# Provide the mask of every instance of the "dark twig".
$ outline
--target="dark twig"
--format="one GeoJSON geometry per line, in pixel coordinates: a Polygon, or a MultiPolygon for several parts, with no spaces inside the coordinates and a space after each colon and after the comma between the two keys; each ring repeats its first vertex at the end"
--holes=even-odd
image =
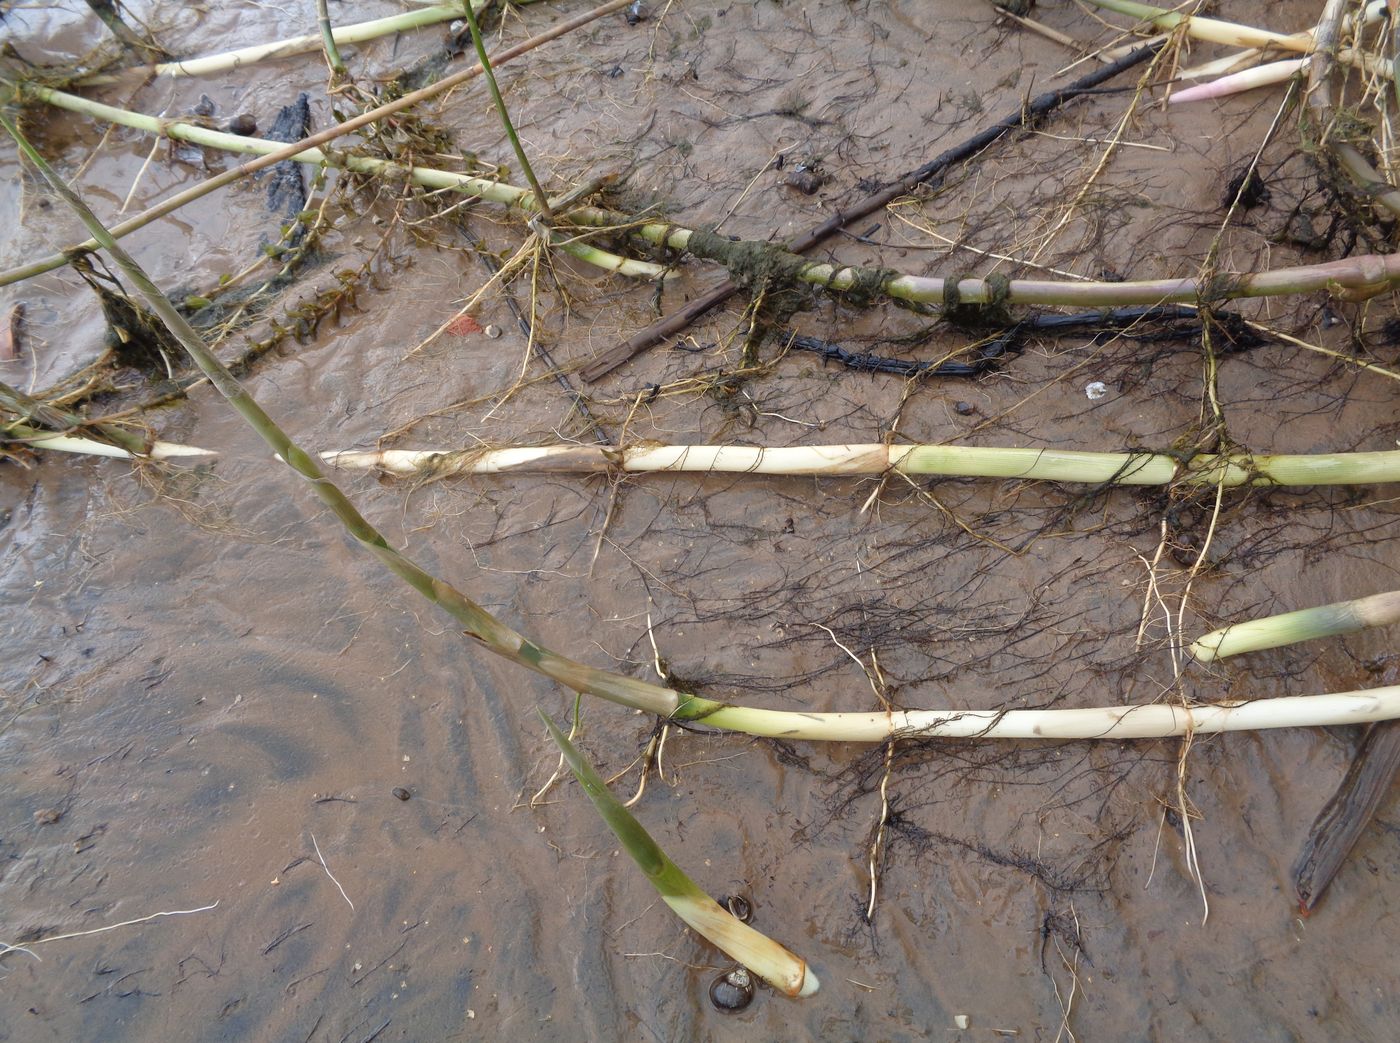
{"type": "MultiPolygon", "coordinates": [[[[795,239],[786,250],[799,255],[819,244],[849,224],[883,208],[895,200],[934,180],[948,169],[973,157],[1011,130],[1030,125],[1036,120],[1120,73],[1139,64],[1155,54],[1157,46],[1142,47],[1063,88],[1040,95],[965,142],[947,151],[886,187],[860,200],[849,209],[839,210],[824,222],[795,239]]],[[[585,381],[596,381],[642,351],[680,332],[702,315],[727,300],[738,288],[732,280],[726,280],[671,315],[664,317],[608,351],[579,372],[585,381]]]]}
{"type": "MultiPolygon", "coordinates": [[[[1176,339],[1201,333],[1201,322],[1197,309],[1170,305],[1154,307],[1136,306],[1063,315],[1034,315],[973,345],[977,353],[970,359],[910,360],[854,351],[817,337],[794,333],[784,334],[781,341],[791,349],[819,354],[825,360],[856,371],[889,374],[904,377],[976,377],[988,371],[1007,356],[1020,352],[1024,338],[1031,334],[1053,336],[1086,330],[1093,341],[1108,335],[1139,341],[1176,339]]],[[[1236,349],[1262,342],[1234,313],[1217,313],[1211,317],[1229,335],[1227,342],[1236,349]]]]}

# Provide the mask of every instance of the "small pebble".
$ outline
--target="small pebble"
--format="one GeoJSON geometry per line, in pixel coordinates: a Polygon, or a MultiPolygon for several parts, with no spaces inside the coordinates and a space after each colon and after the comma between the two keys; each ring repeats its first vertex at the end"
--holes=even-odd
{"type": "Polygon", "coordinates": [[[179,162],[198,167],[204,166],[205,160],[204,149],[195,145],[176,141],[171,144],[171,155],[173,159],[179,162]]]}
{"type": "Polygon", "coordinates": [[[1096,401],[1105,397],[1108,393],[1108,388],[1106,384],[1099,381],[1088,383],[1085,388],[1085,394],[1090,401],[1096,401]]]}
{"type": "Polygon", "coordinates": [[[625,17],[628,24],[634,26],[645,20],[650,16],[650,12],[649,8],[638,0],[634,0],[634,2],[627,7],[625,17]]]}
{"type": "Polygon", "coordinates": [[[1293,215],[1286,225],[1285,236],[1289,241],[1310,249],[1321,249],[1326,247],[1328,242],[1328,236],[1319,230],[1309,216],[1300,212],[1293,215]]]}
{"type": "Polygon", "coordinates": [[[41,825],[49,825],[57,823],[63,817],[63,811],[58,808],[41,809],[33,813],[33,819],[36,824],[41,825]]]}
{"type": "Polygon", "coordinates": [[[954,1020],[955,1024],[958,1029],[967,1029],[970,1024],[970,1019],[968,1015],[962,1014],[954,1015],[954,1020]]]}
{"type": "Polygon", "coordinates": [[[825,181],[823,176],[809,169],[798,168],[786,176],[783,183],[808,195],[813,195],[821,188],[825,181]]]}
{"type": "Polygon", "coordinates": [[[242,136],[254,136],[257,131],[257,122],[254,116],[248,113],[241,113],[232,118],[227,125],[227,132],[242,136]]]}
{"type": "Polygon", "coordinates": [[[407,801],[410,799],[411,795],[410,791],[403,787],[395,787],[392,791],[393,796],[402,801],[407,801]]]}
{"type": "Polygon", "coordinates": [[[497,339],[501,336],[502,332],[499,327],[492,325],[487,325],[483,331],[488,338],[497,339]]]}
{"type": "Polygon", "coordinates": [[[969,416],[976,414],[978,410],[974,404],[966,401],[960,401],[955,404],[954,409],[958,415],[969,416]]]}

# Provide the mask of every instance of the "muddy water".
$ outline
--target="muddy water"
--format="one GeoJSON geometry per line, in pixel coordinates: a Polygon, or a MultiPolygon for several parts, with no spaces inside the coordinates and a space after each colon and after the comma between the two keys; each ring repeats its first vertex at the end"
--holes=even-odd
{"type": "MultiPolygon", "coordinates": [[[[749,895],[760,927],[810,960],[823,990],[800,1004],[765,993],[742,1015],[719,1015],[704,996],[723,959],[672,919],[571,784],[530,805],[557,763],[533,709],[568,714],[569,695],[468,645],[442,617],[371,564],[207,388],[159,417],[163,436],[219,449],[216,465],[162,475],[67,457],[0,469],[0,771],[0,941],[41,943],[2,957],[0,1039],[714,1039],[1394,1038],[1398,828],[1390,801],[1311,920],[1296,918],[1289,868],[1356,741],[1348,730],[1238,735],[1195,742],[1183,775],[1200,886],[1177,808],[1178,743],[900,744],[891,758],[888,826],[874,917],[867,922],[870,846],[880,817],[884,751],[673,731],[636,812],[660,842],[711,893],[749,895]],[[178,910],[197,910],[64,940],[43,940],[178,910]]],[[[836,642],[877,663],[891,699],[902,706],[1079,706],[1159,698],[1174,682],[1162,605],[1149,598],[1145,565],[1168,533],[1157,576],[1163,598],[1178,598],[1214,505],[1006,483],[887,484],[844,480],[673,477],[626,483],[523,476],[411,488],[347,474],[343,484],[388,537],[534,638],[596,664],[654,678],[647,622],[675,679],[758,705],[840,710],[878,706],[866,676],[836,642]]],[[[890,174],[915,167],[1048,85],[1066,53],[967,4],[680,5],[636,27],[612,18],[501,73],[518,126],[551,184],[629,167],[630,202],[748,237],[790,236],[890,174]],[[809,196],[766,168],[777,153],[828,178],[809,196]]],[[[919,384],[837,370],[795,353],[729,394],[646,389],[738,361],[734,311],[695,328],[681,350],[655,350],[589,391],[609,437],[789,444],[884,437],[1091,448],[1164,447],[1200,429],[1201,353],[1182,342],[1043,340],[978,382],[919,384]]],[[[405,357],[486,276],[466,237],[513,250],[521,234],[481,206],[429,248],[396,231],[353,311],[258,365],[250,388],[307,448],[355,447],[435,411],[398,445],[544,440],[581,430],[557,384],[534,381],[508,397],[527,345],[500,296],[481,313],[503,337],[450,338],[405,357]]],[[[1218,229],[1223,181],[1263,138],[1273,104],[1255,97],[1207,109],[1140,112],[1125,150],[1035,261],[1076,274],[1190,272],[1218,229]]],[[[1395,505],[1386,489],[1229,494],[1192,593],[1186,627],[1394,587],[1395,505]]],[[[933,237],[1029,258],[1083,183],[1127,99],[1106,94],[989,153],[922,204],[870,219],[835,255],[919,272],[992,271],[992,262],[933,237]]],[[[1263,450],[1388,449],[1397,438],[1391,386],[1280,344],[1226,358],[1217,391],[1232,439],[1263,450]]],[[[236,188],[133,237],[134,253],[172,291],[208,285],[245,264],[275,227],[260,185],[236,188]]],[[[1183,680],[1192,697],[1298,694],[1395,682],[1393,641],[1384,632],[1258,655],[1183,680]]],[[[651,317],[652,291],[561,262],[558,285],[541,275],[539,333],[559,362],[578,365],[651,317]]],[[[0,289],[29,310],[26,353],[0,379],[40,389],[100,352],[101,316],[71,274],[0,289]]],[[[165,83],[109,100],[148,112],[186,112],[207,92],[223,117],[247,110],[263,125],[302,88],[327,124],[323,68],[315,55],[200,83],[165,83]]],[[[106,214],[120,206],[151,150],[140,134],[34,113],[39,141],[71,177],[106,214]]],[[[1248,212],[1222,242],[1228,266],[1299,263],[1325,256],[1279,241],[1290,208],[1320,206],[1288,139],[1269,206],[1248,212]]],[[[309,3],[193,25],[171,7],[142,8],[181,54],[266,39],[310,26],[309,3]]],[[[3,153],[4,266],[79,238],[3,153]]],[[[1355,330],[1372,346],[1390,305],[1320,307],[1321,300],[1246,310],[1340,349],[1355,330]]],[[[12,14],[5,28],[28,58],[72,57],[100,41],[73,12],[41,7],[12,14]]],[[[581,743],[608,775],[628,768],[652,734],[650,719],[588,702],[581,743]]],[[[864,350],[932,320],[818,303],[793,324],[864,350]]],[[[430,113],[486,162],[512,162],[482,95],[471,91],[430,113]]],[[[290,302],[363,258],[382,226],[348,213],[290,302]]],[[[352,61],[364,78],[394,74],[438,46],[439,29],[363,48],[352,61]]],[[[162,147],[137,182],[132,207],[145,206],[206,174],[162,147]]],[[[566,2],[512,13],[503,34],[516,40],[581,6],[566,2]]],[[[665,295],[669,307],[717,278],[693,264],[665,295]]],[[[923,347],[878,350],[934,358],[967,342],[943,328],[923,347]]],[[[1041,5],[1046,21],[1087,39],[1094,27],[1060,5],[1041,5]]],[[[1305,27],[1316,4],[1270,5],[1281,31],[1305,27]]]]}

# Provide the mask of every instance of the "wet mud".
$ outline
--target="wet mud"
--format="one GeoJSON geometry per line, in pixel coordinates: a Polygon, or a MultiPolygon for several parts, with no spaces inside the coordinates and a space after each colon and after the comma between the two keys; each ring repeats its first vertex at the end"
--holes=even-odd
{"type": "MultiPolygon", "coordinates": [[[[0,470],[0,941],[33,949],[0,955],[0,1040],[233,1039],[1394,1039],[1400,1027],[1395,995],[1400,818],[1389,798],[1312,917],[1299,918],[1291,871],[1312,821],[1346,772],[1360,729],[1292,730],[1152,742],[900,742],[886,750],[672,730],[635,813],[672,857],[713,895],[746,895],[758,927],[807,959],[823,981],[814,998],[792,1002],[763,987],[741,1012],[716,1011],[708,990],[730,964],[670,914],[571,781],[532,802],[559,760],[534,711],[571,714],[573,695],[480,650],[367,556],[207,386],[155,414],[162,438],[218,449],[216,463],[161,470],[52,454],[0,470]],[[883,790],[888,803],[873,917],[866,917],[883,790]]],[[[871,656],[892,704],[990,709],[1305,694],[1396,683],[1394,633],[1377,631],[1187,668],[1178,690],[1166,621],[1189,582],[1186,640],[1229,620],[1393,589],[1400,508],[1388,487],[1235,491],[1216,496],[1027,483],[670,475],[627,479],[516,474],[416,484],[342,472],[335,477],[391,540],[533,639],[588,663],[655,681],[657,665],[704,695],[784,709],[875,710],[871,656]]],[[[555,191],[601,173],[626,174],[613,204],[752,239],[786,239],[978,130],[1048,85],[1073,55],[972,3],[659,3],[635,25],[618,13],[500,69],[501,87],[537,171],[555,191]]],[[[610,439],[779,445],[900,440],[1112,450],[1194,446],[1210,413],[1200,339],[1038,335],[973,376],[901,379],[762,344],[760,369],[742,377],[740,300],[590,386],[575,371],[656,317],[655,289],[555,257],[509,290],[610,439]]],[[[389,229],[354,302],[302,344],[289,339],[253,364],[248,387],[308,450],[372,447],[388,431],[407,449],[594,439],[496,292],[470,327],[413,350],[490,277],[472,243],[509,257],[527,233],[487,203],[442,218],[388,186],[335,197],[336,223],[272,315],[355,268],[389,229]]],[[[939,187],[873,217],[817,255],[923,274],[1023,271],[986,251],[1083,277],[1191,275],[1221,228],[1223,186],[1263,142],[1281,98],[1268,92],[1178,109],[1140,103],[1104,173],[1088,180],[1131,100],[1138,71],[964,164],[939,187]]],[[[1217,396],[1230,442],[1266,453],[1393,449],[1398,438],[1391,381],[1273,339],[1219,356],[1217,396]]],[[[29,109],[38,145],[103,215],[147,206],[233,162],[212,152],[188,153],[79,116],[29,109]]],[[[130,236],[132,253],[171,294],[191,294],[246,266],[285,219],[265,210],[266,186],[248,181],[130,236]]],[[[1235,218],[1220,240],[1221,267],[1244,271],[1340,257],[1285,235],[1301,213],[1325,229],[1329,203],[1290,123],[1266,153],[1270,197],[1235,218]]],[[[0,290],[0,315],[25,304],[25,348],[0,379],[34,392],[102,352],[103,315],[76,275],[64,270],[0,290]]],[[[315,53],[200,80],[164,80],[102,99],[144,112],[187,113],[207,94],[222,119],[249,112],[263,127],[305,90],[316,130],[331,124],[323,60],[315,53]]],[[[815,298],[787,322],[798,333],[887,358],[964,360],[979,335],[909,311],[815,298]]],[[[1393,365],[1390,297],[1358,305],[1315,296],[1230,306],[1303,339],[1393,365]]],[[[314,30],[314,4],[218,7],[196,22],[171,5],[135,5],[171,52],[192,55],[314,30]]],[[[0,268],[84,238],[6,147],[0,150],[0,268]]],[[[15,5],[0,28],[28,61],[69,63],[104,40],[80,5],[15,5]]],[[[579,741],[606,778],[635,764],[656,722],[589,700],[579,741]]],[[[485,164],[515,165],[485,93],[475,86],[422,113],[485,164]]],[[[347,50],[356,78],[379,83],[435,53],[448,29],[439,26],[347,50]]],[[[494,34],[511,43],[585,7],[570,0],[512,10],[494,34]]],[[[668,311],[720,281],[721,269],[689,261],[661,295],[668,311]]],[[[1088,39],[1096,25],[1073,5],[1041,3],[1039,18],[1088,39]]],[[[1272,30],[1306,29],[1319,4],[1267,4],[1272,30]]],[[[395,12],[394,4],[355,4],[346,22],[395,12]]],[[[1258,17],[1259,5],[1221,3],[1222,17],[1258,17]]]]}

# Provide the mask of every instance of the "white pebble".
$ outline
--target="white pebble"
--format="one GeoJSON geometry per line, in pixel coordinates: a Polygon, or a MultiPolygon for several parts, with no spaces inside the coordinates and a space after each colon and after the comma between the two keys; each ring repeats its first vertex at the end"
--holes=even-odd
{"type": "Polygon", "coordinates": [[[1089,400],[1094,401],[1104,398],[1108,393],[1108,388],[1105,383],[1098,381],[1094,381],[1085,386],[1085,394],[1089,400]]]}

